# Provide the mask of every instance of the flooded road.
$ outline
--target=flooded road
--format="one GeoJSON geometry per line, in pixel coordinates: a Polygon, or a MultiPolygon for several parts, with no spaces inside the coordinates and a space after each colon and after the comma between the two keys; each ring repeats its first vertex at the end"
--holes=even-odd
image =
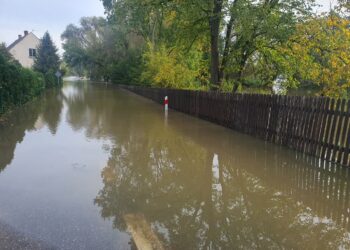
{"type": "Polygon", "coordinates": [[[63,90],[50,90],[43,96],[6,116],[0,127],[0,244],[11,244],[8,239],[27,239],[33,246],[52,249],[169,249],[279,249],[283,248],[308,249],[350,249],[350,182],[349,169],[330,164],[295,152],[171,110],[166,118],[162,106],[111,85],[77,83],[65,83],[63,90]]]}

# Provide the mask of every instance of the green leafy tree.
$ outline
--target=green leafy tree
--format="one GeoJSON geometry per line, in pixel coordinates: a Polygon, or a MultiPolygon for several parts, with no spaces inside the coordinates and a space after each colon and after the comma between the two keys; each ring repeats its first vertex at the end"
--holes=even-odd
{"type": "MultiPolygon", "coordinates": [[[[124,27],[125,30],[141,35],[146,42],[151,44],[155,54],[166,48],[169,52],[169,56],[176,51],[182,51],[182,60],[186,61],[186,53],[191,54],[201,43],[202,58],[199,60],[207,59],[207,75],[211,88],[218,89],[224,81],[234,83],[234,91],[239,84],[248,86],[255,82],[260,82],[262,86],[271,85],[286,69],[279,64],[280,59],[276,53],[278,47],[287,41],[290,36],[294,35],[296,24],[309,16],[313,5],[313,0],[289,0],[283,1],[275,0],[271,1],[261,0],[256,1],[246,0],[236,0],[232,1],[222,0],[205,1],[201,0],[190,0],[173,2],[169,1],[149,0],[123,0],[117,1],[103,0],[109,19],[124,27]]],[[[149,54],[147,48],[143,53],[149,54]]],[[[183,65],[184,61],[175,63],[183,65]]],[[[153,70],[154,73],[160,70],[153,70]]]]}
{"type": "Polygon", "coordinates": [[[110,81],[111,80],[118,83],[126,83],[131,82],[137,79],[140,71],[141,57],[139,50],[142,38],[134,33],[128,33],[122,28],[126,27],[122,25],[118,25],[113,21],[109,21],[101,17],[83,17],[80,21],[80,25],[78,26],[71,24],[67,26],[61,37],[63,41],[63,47],[65,51],[63,56],[66,63],[76,74],[88,76],[90,79],[110,81]]]}
{"type": "Polygon", "coordinates": [[[107,31],[106,20],[98,17],[83,17],[80,21],[80,27],[72,24],[68,25],[62,34],[61,37],[64,42],[63,47],[65,51],[64,56],[63,54],[64,60],[78,75],[86,75],[93,79],[103,78],[105,75],[106,64],[108,63],[107,57],[108,53],[104,44],[107,31]]]}

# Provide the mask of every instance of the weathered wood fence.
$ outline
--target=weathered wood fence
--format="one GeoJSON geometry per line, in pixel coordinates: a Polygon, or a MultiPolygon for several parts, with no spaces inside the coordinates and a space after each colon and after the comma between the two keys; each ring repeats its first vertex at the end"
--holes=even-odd
{"type": "Polygon", "coordinates": [[[337,100],[324,97],[311,97],[245,94],[239,94],[212,92],[154,88],[135,86],[122,86],[135,93],[151,99],[159,103],[163,103],[165,95],[169,97],[169,107],[176,110],[205,119],[232,129],[272,142],[292,148],[301,152],[344,165],[349,167],[350,139],[350,101],[342,99],[337,100]]]}

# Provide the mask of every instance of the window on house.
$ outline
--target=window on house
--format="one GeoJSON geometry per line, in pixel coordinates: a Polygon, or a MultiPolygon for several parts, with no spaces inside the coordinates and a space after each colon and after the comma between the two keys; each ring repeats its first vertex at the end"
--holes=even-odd
{"type": "Polygon", "coordinates": [[[36,57],[36,49],[34,49],[30,48],[29,51],[29,57],[36,57]]]}

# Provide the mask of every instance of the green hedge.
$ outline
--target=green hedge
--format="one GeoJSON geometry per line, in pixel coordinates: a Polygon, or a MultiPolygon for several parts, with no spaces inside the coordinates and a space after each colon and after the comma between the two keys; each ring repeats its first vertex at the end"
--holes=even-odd
{"type": "Polygon", "coordinates": [[[12,59],[1,53],[0,54],[0,114],[4,113],[8,109],[13,106],[20,105],[30,100],[34,97],[38,95],[44,90],[45,86],[45,80],[42,74],[33,71],[29,69],[24,68],[12,59]]]}

